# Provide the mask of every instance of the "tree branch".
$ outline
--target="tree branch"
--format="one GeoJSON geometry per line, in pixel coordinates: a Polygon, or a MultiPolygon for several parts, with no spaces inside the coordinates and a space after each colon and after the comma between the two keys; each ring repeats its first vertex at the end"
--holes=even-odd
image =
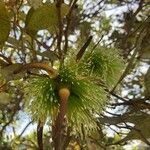
{"type": "Polygon", "coordinates": [[[34,62],[33,63],[29,63],[29,64],[22,65],[22,67],[21,67],[15,71],[14,70],[14,74],[16,74],[22,71],[35,68],[38,69],[42,69],[46,71],[51,77],[56,77],[58,74],[57,70],[53,69],[55,68],[50,67],[48,63],[44,63],[34,62]]]}
{"type": "Polygon", "coordinates": [[[37,141],[39,148],[37,149],[42,150],[43,150],[43,122],[42,122],[39,120],[37,128],[37,141]]]}

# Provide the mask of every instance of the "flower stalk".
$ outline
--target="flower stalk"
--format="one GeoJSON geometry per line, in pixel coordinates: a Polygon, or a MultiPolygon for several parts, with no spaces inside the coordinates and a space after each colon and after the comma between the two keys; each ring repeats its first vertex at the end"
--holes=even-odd
{"type": "Polygon", "coordinates": [[[63,146],[64,142],[63,144],[63,133],[65,126],[64,127],[65,120],[65,116],[67,112],[67,105],[70,94],[70,90],[68,88],[64,87],[65,88],[60,88],[58,92],[59,97],[60,99],[60,103],[59,112],[57,116],[56,120],[53,127],[53,136],[54,146],[56,150],[61,150],[63,146]]]}

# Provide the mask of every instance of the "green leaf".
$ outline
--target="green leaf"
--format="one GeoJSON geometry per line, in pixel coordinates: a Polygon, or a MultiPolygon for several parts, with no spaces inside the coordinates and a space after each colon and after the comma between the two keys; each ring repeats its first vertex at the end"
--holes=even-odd
{"type": "Polygon", "coordinates": [[[130,140],[138,139],[144,141],[142,142],[146,142],[145,139],[149,139],[150,137],[149,127],[150,123],[150,117],[148,114],[145,118],[144,116],[141,123],[141,120],[138,120],[140,121],[136,124],[135,125],[133,129],[131,129],[131,130],[125,138],[120,141],[124,141],[123,142],[130,140]]]}
{"type": "Polygon", "coordinates": [[[8,12],[6,8],[5,9],[5,4],[2,2],[0,2],[0,45],[3,45],[6,40],[7,40],[10,30],[11,26],[10,25],[10,21],[8,12]]]}
{"type": "Polygon", "coordinates": [[[105,31],[109,31],[111,26],[110,25],[110,19],[104,18],[102,21],[101,25],[103,30],[105,31]]]}
{"type": "Polygon", "coordinates": [[[150,66],[145,76],[144,82],[145,88],[145,93],[146,97],[149,97],[150,95],[150,66]]]}
{"type": "Polygon", "coordinates": [[[21,67],[23,66],[20,64],[13,64],[11,65],[10,65],[6,67],[0,69],[0,75],[2,79],[7,81],[19,79],[23,77],[24,76],[24,72],[19,73],[15,74],[14,75],[14,71],[15,71],[21,67]]]}
{"type": "Polygon", "coordinates": [[[0,92],[0,104],[6,104],[10,102],[11,101],[11,97],[8,93],[4,92],[0,92]]]}
{"type": "Polygon", "coordinates": [[[30,5],[31,6],[35,9],[40,8],[38,7],[42,6],[42,0],[28,0],[28,2],[30,5]]]}
{"type": "Polygon", "coordinates": [[[58,58],[55,52],[53,51],[46,51],[42,52],[42,53],[37,51],[37,54],[43,57],[47,57],[48,58],[52,61],[54,61],[58,59],[58,58]]]}
{"type": "Polygon", "coordinates": [[[139,52],[140,54],[139,53],[140,57],[140,58],[145,59],[150,59],[150,47],[148,42],[148,46],[144,47],[141,48],[143,49],[139,52]]]}
{"type": "MultiPolygon", "coordinates": [[[[26,19],[26,26],[27,32],[31,35],[35,35],[39,29],[40,30],[46,29],[50,31],[51,31],[55,30],[58,26],[58,18],[56,4],[54,3],[52,4],[45,5],[40,7],[35,10],[34,8],[31,8],[28,13],[26,19]]],[[[68,5],[64,4],[62,4],[61,9],[61,18],[62,18],[68,13],[69,7],[68,5]]]]}
{"type": "Polygon", "coordinates": [[[114,142],[118,141],[122,138],[121,137],[119,134],[115,134],[114,137],[114,142]]]}
{"type": "Polygon", "coordinates": [[[9,37],[7,41],[8,43],[16,47],[17,49],[20,45],[19,40],[16,39],[12,37],[9,37]]]}

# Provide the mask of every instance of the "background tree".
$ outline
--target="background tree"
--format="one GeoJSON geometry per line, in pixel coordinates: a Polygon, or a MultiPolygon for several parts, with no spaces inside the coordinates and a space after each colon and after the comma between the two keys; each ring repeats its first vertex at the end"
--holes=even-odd
{"type": "Polygon", "coordinates": [[[1,109],[0,114],[0,145],[1,149],[53,149],[51,148],[60,149],[74,148],[81,149],[110,149],[117,144],[116,149],[123,149],[122,145],[129,141],[136,139],[140,140],[150,145],[148,140],[150,135],[149,128],[150,119],[149,112],[150,107],[149,102],[149,55],[149,42],[150,32],[149,28],[150,18],[149,14],[150,5],[148,1],[144,0],[115,1],[110,0],[80,1],[75,0],[67,1],[62,1],[20,0],[0,1],[0,96],[0,105],[1,109]],[[22,119],[21,114],[26,112],[31,120],[26,126],[20,134],[18,134],[16,124],[22,119]],[[26,136],[22,135],[32,123],[37,123],[37,132],[26,136]],[[13,130],[13,137],[6,137],[10,128],[13,130]],[[110,137],[107,133],[110,128],[113,132],[114,137],[110,137]],[[49,128],[43,131],[43,127],[49,128]]]}

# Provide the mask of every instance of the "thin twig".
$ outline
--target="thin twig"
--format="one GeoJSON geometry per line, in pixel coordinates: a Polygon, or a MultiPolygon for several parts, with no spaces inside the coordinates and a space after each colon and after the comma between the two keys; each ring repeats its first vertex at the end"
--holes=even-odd
{"type": "Polygon", "coordinates": [[[61,44],[62,41],[63,27],[61,15],[61,10],[62,0],[57,0],[56,6],[57,8],[57,14],[58,18],[59,32],[57,38],[57,46],[59,54],[61,59],[64,59],[62,57],[61,44]]]}
{"type": "Polygon", "coordinates": [[[45,70],[50,76],[55,77],[59,74],[58,73],[57,70],[56,70],[50,66],[49,65],[48,63],[44,63],[34,62],[35,63],[31,63],[23,65],[18,69],[14,71],[14,74],[16,74],[22,71],[35,68],[45,70]]]}
{"type": "Polygon", "coordinates": [[[25,127],[22,131],[17,138],[19,139],[23,134],[33,121],[30,121],[25,127]]]}
{"type": "Polygon", "coordinates": [[[74,0],[71,6],[68,14],[66,18],[67,20],[67,24],[66,28],[64,32],[65,40],[64,50],[64,54],[68,53],[67,52],[68,46],[68,33],[71,20],[72,13],[74,9],[74,7],[78,0],[74,0]]]}

